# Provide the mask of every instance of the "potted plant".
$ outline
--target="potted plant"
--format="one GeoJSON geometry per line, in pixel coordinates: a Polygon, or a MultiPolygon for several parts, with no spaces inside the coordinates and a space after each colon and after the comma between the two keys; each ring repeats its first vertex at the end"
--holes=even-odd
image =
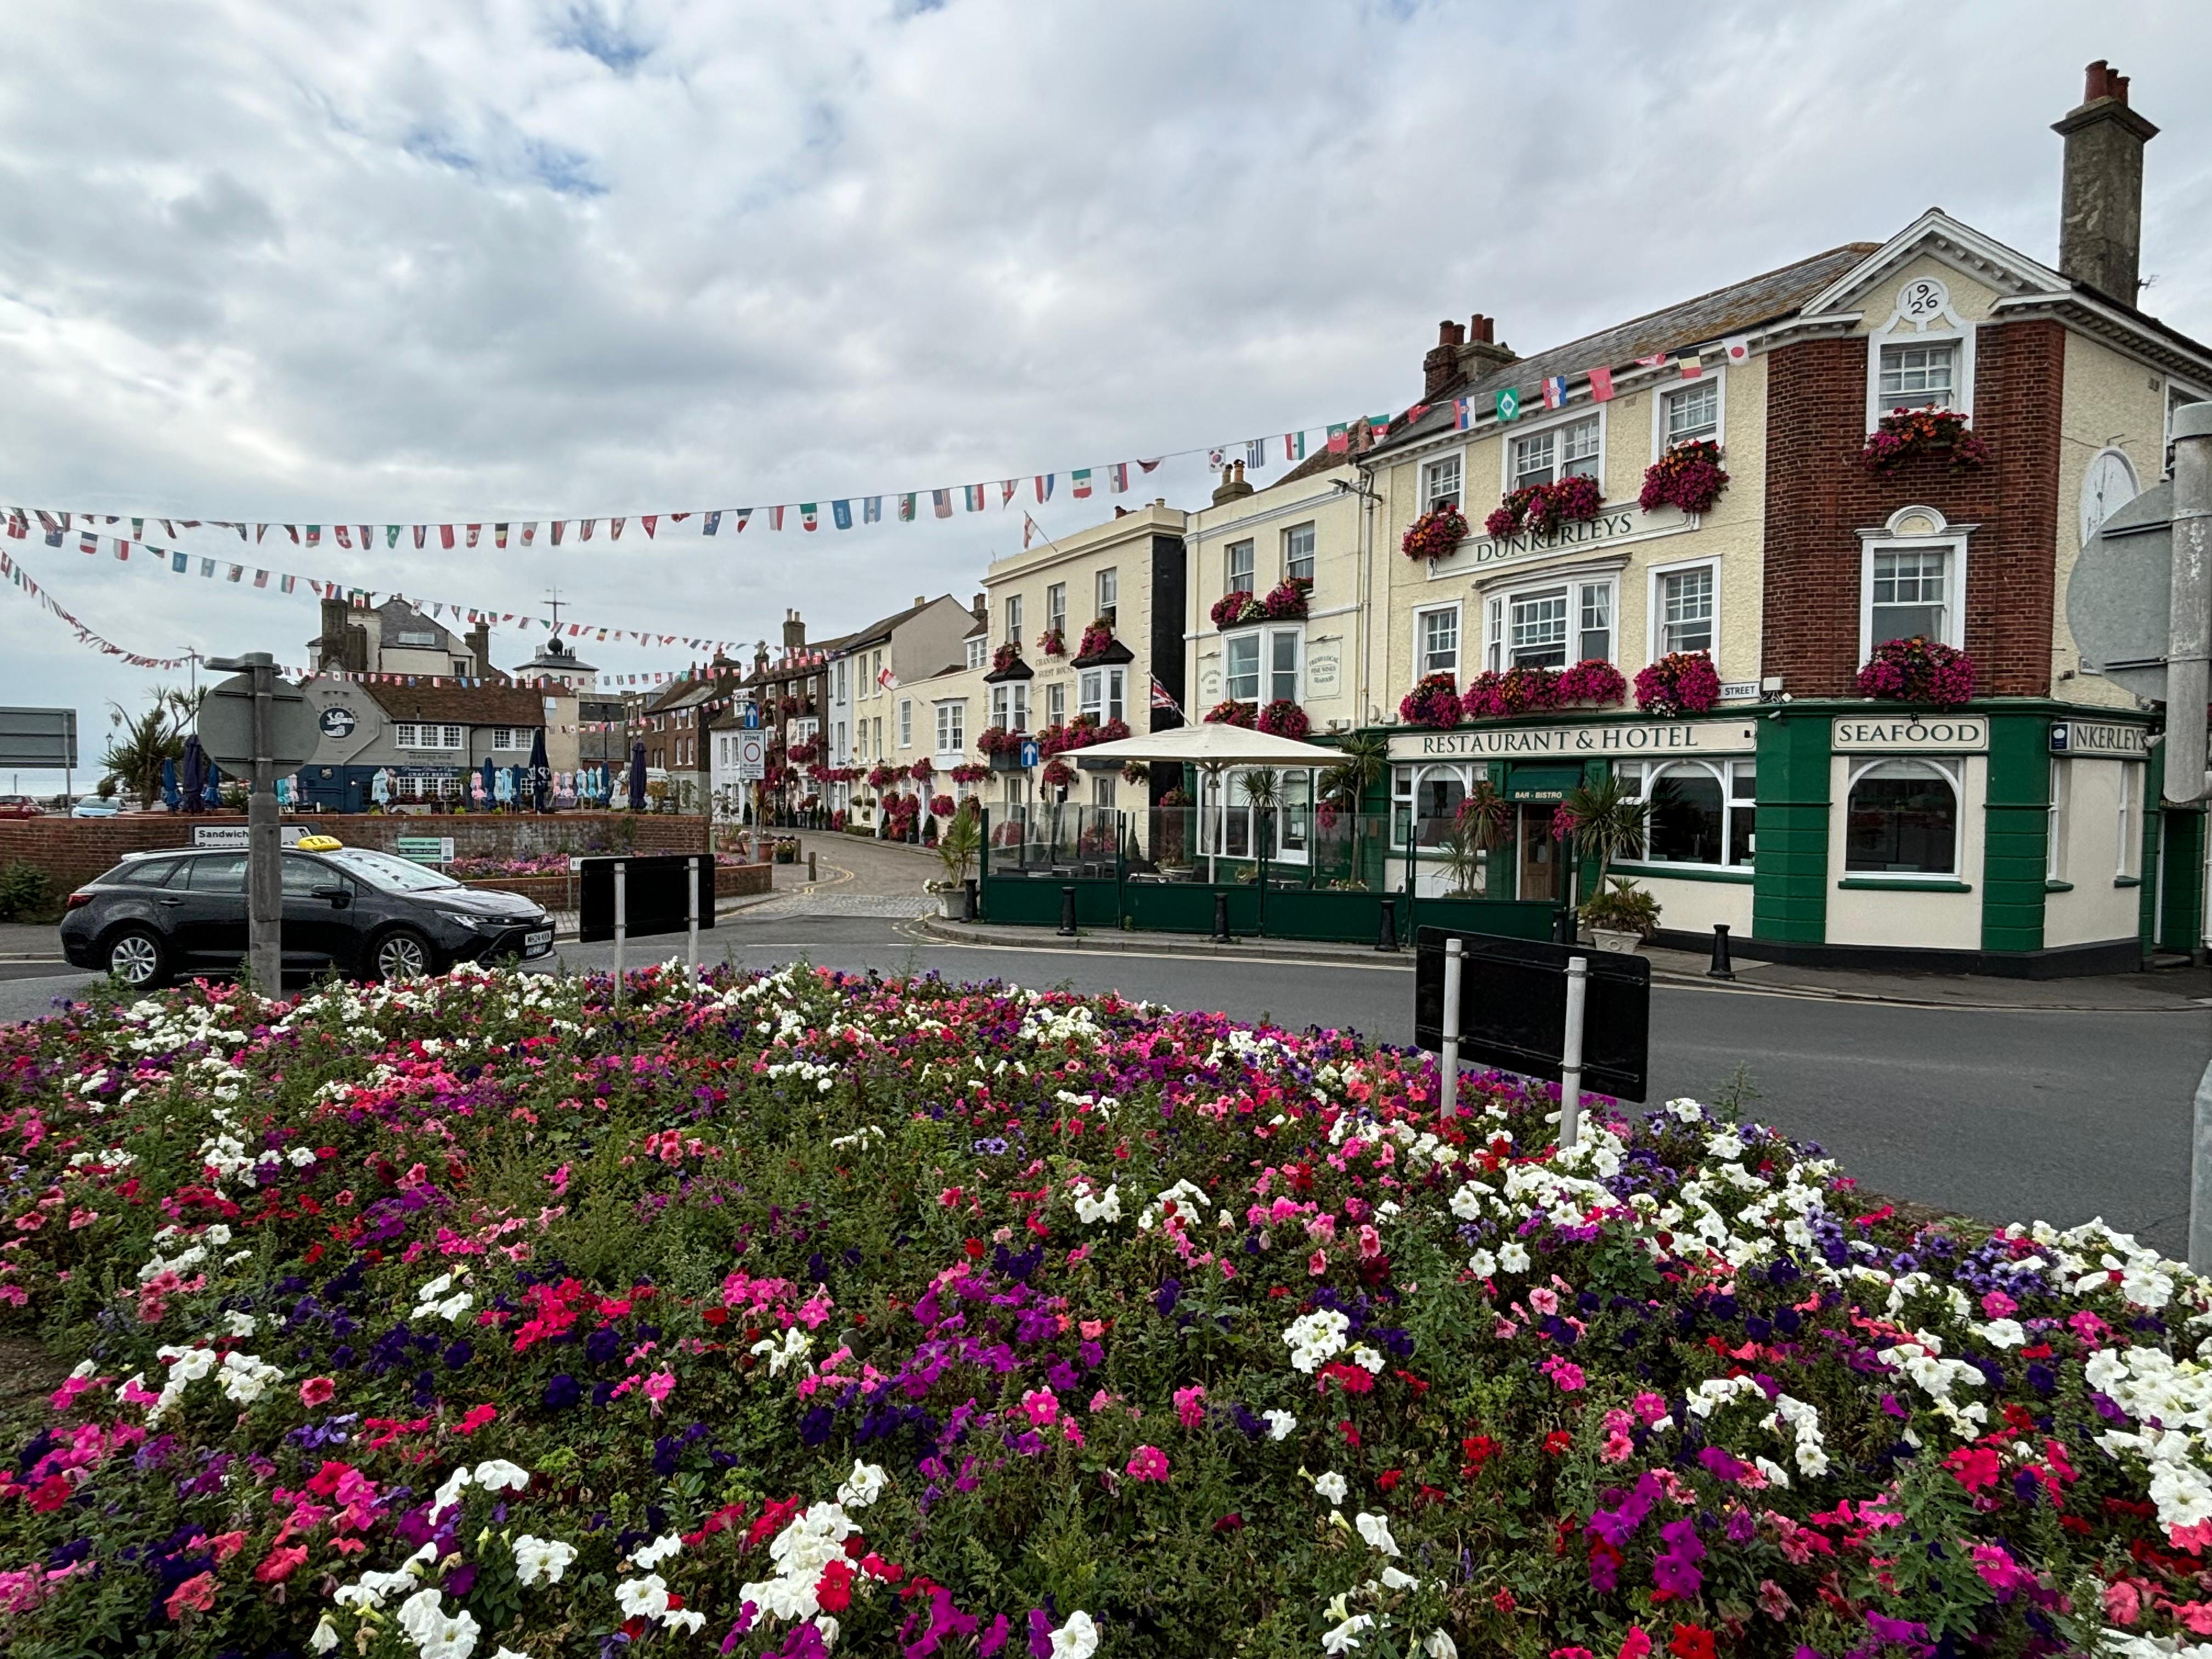
{"type": "Polygon", "coordinates": [[[1662,908],[1655,896],[1625,877],[1615,877],[1609,887],[1603,886],[1582,907],[1581,918],[1590,932],[1594,944],[1602,951],[1632,954],[1655,928],[1662,908]]]}
{"type": "Polygon", "coordinates": [[[949,920],[969,921],[967,878],[983,842],[980,815],[970,801],[951,815],[938,839],[936,851],[945,874],[943,881],[930,884],[939,898],[941,915],[949,920]]]}
{"type": "Polygon", "coordinates": [[[1459,898],[1478,898],[1484,896],[1486,854],[1503,842],[1511,809],[1486,778],[1477,782],[1461,801],[1443,842],[1446,867],[1452,883],[1446,896],[1459,898]]]}
{"type": "Polygon", "coordinates": [[[1555,837],[1597,863],[1596,890],[1583,908],[1582,915],[1601,950],[1631,952],[1656,922],[1657,900],[1625,878],[1616,878],[1611,891],[1606,886],[1612,862],[1644,847],[1652,808],[1650,801],[1631,795],[1617,775],[1608,775],[1596,785],[1583,784],[1570,791],[1553,818],[1555,837]]]}

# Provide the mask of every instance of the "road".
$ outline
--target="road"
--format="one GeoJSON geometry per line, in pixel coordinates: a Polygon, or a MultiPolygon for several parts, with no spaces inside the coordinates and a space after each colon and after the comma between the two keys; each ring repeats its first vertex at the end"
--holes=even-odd
{"type": "MultiPolygon", "coordinates": [[[[2185,1249],[2191,1099],[2212,1051],[2212,1014],[2024,1012],[1903,1006],[1777,996],[1747,988],[1660,987],[1653,995],[1652,1099],[1713,1094],[1742,1066],[1760,1093],[1752,1115],[1824,1146],[1873,1190],[1989,1219],[2040,1218],[2067,1226],[2098,1216],[2173,1255],[2185,1249]]],[[[819,965],[1123,993],[1176,1006],[1212,1008],[1242,1018],[1346,1027],[1393,1044],[1411,1041],[1411,973],[1407,966],[1316,964],[1258,956],[1230,967],[1213,958],[951,945],[927,938],[909,923],[878,916],[775,914],[726,918],[704,955],[760,968],[802,957],[819,965]]],[[[54,964],[0,964],[0,1021],[35,1018],[88,978],[54,964]]],[[[611,966],[611,946],[566,946],[559,957],[572,969],[611,966]]]]}

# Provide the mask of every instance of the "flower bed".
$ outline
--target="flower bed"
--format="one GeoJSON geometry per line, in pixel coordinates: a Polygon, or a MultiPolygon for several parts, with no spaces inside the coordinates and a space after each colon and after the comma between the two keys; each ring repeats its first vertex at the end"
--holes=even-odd
{"type": "Polygon", "coordinates": [[[178,1653],[362,1650],[385,1656],[669,1650],[738,1654],[1316,1654],[1876,1655],[2083,1651],[2110,1621],[2142,1653],[2205,1620],[2209,1378],[2187,1362],[2212,1311],[2205,1285],[2104,1228],[1908,1229],[1810,1148],[1677,1101],[1646,1115],[1593,1101],[1584,1146],[1553,1149],[1549,1088],[1476,1076],[1443,1126],[1426,1056],[1122,1001],[791,969],[775,975],[643,974],[617,1018],[605,981],[471,974],[397,990],[337,987],[283,1009],[237,989],[196,990],[0,1032],[0,1130],[10,1162],[3,1316],[64,1340],[87,1362],[51,1396],[21,1406],[0,1488],[0,1638],[24,1654],[124,1647],[130,1631],[178,1653]]]}
{"type": "Polygon", "coordinates": [[[1972,698],[1977,669],[1970,655],[1948,645],[1916,635],[1911,639],[1889,641],[1877,647],[1856,677],[1856,688],[1861,696],[1948,707],[1961,706],[1972,698]]]}

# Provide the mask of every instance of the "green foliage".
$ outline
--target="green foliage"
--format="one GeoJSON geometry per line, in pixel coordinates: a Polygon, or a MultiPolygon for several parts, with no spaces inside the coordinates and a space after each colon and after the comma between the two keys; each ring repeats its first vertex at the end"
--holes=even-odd
{"type": "Polygon", "coordinates": [[[25,860],[13,860],[0,866],[0,921],[25,921],[45,919],[54,902],[52,884],[45,872],[25,860]]]}

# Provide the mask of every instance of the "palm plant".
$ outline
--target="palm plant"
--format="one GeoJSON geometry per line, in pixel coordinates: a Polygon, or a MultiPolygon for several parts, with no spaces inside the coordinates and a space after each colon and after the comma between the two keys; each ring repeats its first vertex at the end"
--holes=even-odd
{"type": "Polygon", "coordinates": [[[1350,860],[1352,878],[1364,886],[1363,846],[1364,821],[1360,808],[1369,791],[1384,777],[1389,763],[1389,738],[1382,732],[1362,732],[1341,738],[1339,747],[1343,758],[1323,775],[1320,781],[1322,800],[1351,815],[1350,860]]]}
{"type": "Polygon", "coordinates": [[[947,882],[955,887],[963,885],[983,842],[980,811],[971,799],[962,803],[945,824],[938,839],[937,850],[947,882]]]}
{"type": "Polygon", "coordinates": [[[1480,896],[1486,854],[1504,842],[1511,808],[1486,779],[1478,781],[1461,801],[1443,843],[1452,884],[1449,897],[1480,896]]]}
{"type": "Polygon", "coordinates": [[[142,809],[149,808],[161,787],[164,762],[181,762],[185,731],[195,719],[205,691],[190,692],[174,688],[155,688],[149,708],[135,715],[111,702],[114,728],[101,761],[107,780],[135,794],[142,809]]]}
{"type": "Polygon", "coordinates": [[[1603,899],[1608,906],[1629,896],[1630,884],[1624,878],[1609,896],[1605,889],[1611,864],[1622,856],[1637,852],[1644,845],[1653,803],[1630,794],[1618,776],[1610,775],[1595,785],[1583,784],[1567,793],[1562,809],[1572,821],[1572,843],[1582,856],[1597,860],[1594,903],[1603,899]]]}

